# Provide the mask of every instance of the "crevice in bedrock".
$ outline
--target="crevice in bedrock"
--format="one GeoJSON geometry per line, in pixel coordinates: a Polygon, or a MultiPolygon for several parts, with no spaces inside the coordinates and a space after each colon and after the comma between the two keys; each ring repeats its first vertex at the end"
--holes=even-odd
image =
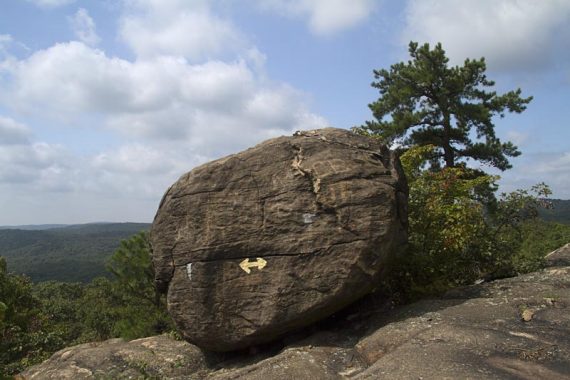
{"type": "MultiPolygon", "coordinates": [[[[308,179],[310,183],[312,192],[314,193],[314,201],[317,211],[320,212],[332,214],[336,214],[336,210],[333,208],[322,203],[319,199],[319,192],[321,188],[321,179],[317,177],[313,170],[306,169],[302,165],[304,159],[302,147],[293,143],[292,146],[296,153],[291,164],[294,172],[308,179]]],[[[311,214],[303,214],[306,215],[313,215],[311,214]]]]}
{"type": "Polygon", "coordinates": [[[291,165],[295,174],[299,174],[302,176],[306,176],[307,173],[305,172],[301,166],[302,160],[303,162],[302,148],[299,146],[292,144],[292,146],[295,151],[296,152],[292,162],[291,165]]]}
{"type": "Polygon", "coordinates": [[[320,189],[320,184],[321,180],[315,175],[314,171],[304,168],[302,165],[304,159],[302,147],[293,143],[292,146],[296,152],[291,165],[295,174],[298,174],[306,178],[310,181],[312,190],[317,197],[320,189]]]}

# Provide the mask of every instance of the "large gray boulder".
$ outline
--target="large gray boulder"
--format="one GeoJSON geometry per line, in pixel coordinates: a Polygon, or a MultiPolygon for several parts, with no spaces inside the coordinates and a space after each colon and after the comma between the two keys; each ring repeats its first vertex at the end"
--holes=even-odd
{"type": "Polygon", "coordinates": [[[377,140],[358,135],[346,130],[327,128],[269,140],[243,152],[205,164],[182,176],[166,193],[160,205],[151,230],[151,239],[157,286],[167,292],[168,309],[183,336],[190,342],[208,350],[229,351],[269,341],[287,332],[321,319],[368,293],[385,271],[390,258],[402,252],[406,239],[406,209],[407,187],[397,157],[377,140]]]}

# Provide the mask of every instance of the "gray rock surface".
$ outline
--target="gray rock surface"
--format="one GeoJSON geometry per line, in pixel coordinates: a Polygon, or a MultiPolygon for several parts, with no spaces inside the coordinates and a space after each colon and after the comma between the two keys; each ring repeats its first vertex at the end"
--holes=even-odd
{"type": "Polygon", "coordinates": [[[570,242],[562,247],[559,248],[548,254],[545,258],[546,262],[548,266],[570,266],[570,242]]]}
{"type": "Polygon", "coordinates": [[[269,341],[290,331],[317,321],[353,302],[370,291],[385,270],[388,259],[402,252],[406,239],[406,210],[407,186],[395,154],[377,141],[346,130],[327,128],[269,140],[243,152],[203,165],[182,176],[166,193],[159,207],[151,231],[151,243],[158,287],[167,291],[168,309],[183,336],[191,343],[212,351],[230,351],[269,341]]]}
{"type": "Polygon", "coordinates": [[[25,379],[42,379],[65,380],[88,379],[136,379],[147,378],[200,380],[206,376],[207,368],[204,354],[196,347],[182,341],[177,341],[166,335],[161,335],[126,342],[121,339],[114,339],[101,342],[83,344],[61,350],[53,355],[50,359],[39,365],[30,368],[20,375],[25,379]]]}
{"type": "MultiPolygon", "coordinates": [[[[388,306],[375,308],[372,295],[339,315],[332,321],[304,339],[291,342],[282,349],[208,359],[198,348],[186,342],[175,341],[166,336],[146,338],[130,342],[115,340],[89,345],[82,345],[60,351],[47,361],[24,372],[23,377],[36,379],[107,378],[101,375],[107,371],[109,378],[176,378],[220,380],[377,379],[568,379],[570,374],[570,265],[550,267],[542,271],[453,290],[441,298],[423,301],[390,310],[388,306]]],[[[570,245],[556,255],[570,255],[570,245]]]]}
{"type": "Polygon", "coordinates": [[[385,374],[395,374],[394,378],[408,379],[421,377],[425,379],[447,378],[452,379],[564,379],[570,375],[570,282],[570,267],[560,267],[522,276],[455,290],[439,300],[426,300],[395,311],[379,321],[381,327],[360,341],[355,348],[370,366],[356,377],[362,379],[377,379],[385,374]]]}

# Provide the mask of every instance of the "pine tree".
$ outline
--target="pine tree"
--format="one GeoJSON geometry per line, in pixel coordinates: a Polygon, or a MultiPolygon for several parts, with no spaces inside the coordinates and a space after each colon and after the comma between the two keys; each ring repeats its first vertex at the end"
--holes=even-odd
{"type": "Polygon", "coordinates": [[[484,58],[477,60],[466,59],[463,66],[448,67],[449,61],[441,44],[437,44],[432,51],[428,43],[420,46],[415,42],[410,42],[409,49],[411,60],[392,65],[389,70],[373,70],[376,81],[371,84],[380,91],[380,98],[369,105],[375,119],[356,129],[367,134],[379,136],[389,143],[396,142],[403,147],[431,145],[436,147],[432,161],[432,168],[438,168],[443,164],[447,167],[463,166],[466,160],[472,159],[505,171],[511,167],[507,157],[517,157],[520,153],[512,142],[501,142],[495,133],[494,116],[504,117],[506,111],[520,113],[525,110],[532,97],[522,98],[520,89],[499,95],[494,91],[486,91],[496,84],[485,76],[486,66],[484,58]]]}

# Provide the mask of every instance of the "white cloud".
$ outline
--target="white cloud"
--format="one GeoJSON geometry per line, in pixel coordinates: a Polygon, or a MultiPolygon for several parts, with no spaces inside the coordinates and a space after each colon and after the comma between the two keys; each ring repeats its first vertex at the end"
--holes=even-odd
{"type": "Polygon", "coordinates": [[[80,41],[92,46],[97,45],[100,41],[100,39],[96,32],[96,26],[94,20],[91,18],[86,9],[80,8],[73,16],[68,19],[70,23],[74,33],[80,41]]]}
{"type": "Polygon", "coordinates": [[[513,169],[500,174],[501,178],[501,191],[507,192],[519,189],[528,189],[537,183],[544,182],[550,186],[553,193],[553,198],[570,199],[570,151],[552,153],[544,153],[526,154],[513,160],[513,169]]]}
{"type": "Polygon", "coordinates": [[[126,108],[123,100],[126,94],[130,92],[128,76],[129,62],[118,59],[108,59],[101,50],[92,49],[80,42],[72,42],[61,44],[57,44],[48,49],[38,51],[26,59],[8,61],[4,68],[8,75],[4,78],[12,85],[10,90],[3,88],[0,93],[0,99],[23,111],[32,111],[38,107],[42,107],[40,111],[48,116],[72,114],[91,110],[96,111],[110,110],[114,107],[126,108]]]}
{"type": "MultiPolygon", "coordinates": [[[[102,51],[91,48],[78,41],[56,45],[46,50],[38,51],[27,59],[11,62],[6,69],[10,79],[0,87],[0,99],[13,108],[24,112],[50,115],[64,121],[89,114],[103,116],[105,125],[130,137],[151,141],[187,141],[197,153],[209,156],[227,153],[233,149],[240,149],[260,139],[301,129],[310,129],[325,125],[323,119],[309,112],[305,105],[307,99],[303,94],[286,85],[269,82],[244,60],[230,62],[212,61],[202,64],[190,64],[181,58],[167,57],[132,62],[121,59],[107,57],[102,51]]],[[[259,60],[252,65],[260,65],[259,60]]]]}
{"type": "Polygon", "coordinates": [[[27,0],[27,1],[36,5],[43,8],[54,8],[70,4],[76,1],[74,0],[27,0]]]}
{"type": "Polygon", "coordinates": [[[539,162],[534,162],[531,166],[531,170],[536,173],[545,174],[557,174],[562,177],[563,177],[568,181],[570,178],[570,152],[560,152],[562,153],[546,154],[542,156],[539,162]]]}
{"type": "Polygon", "coordinates": [[[31,133],[27,127],[9,118],[0,117],[0,185],[27,185],[41,191],[48,190],[60,190],[70,185],[69,178],[62,178],[66,171],[68,155],[61,146],[31,141],[31,133]]]}
{"type": "Polygon", "coordinates": [[[126,194],[130,197],[158,201],[164,191],[177,179],[191,168],[208,160],[204,157],[196,154],[180,145],[171,145],[167,148],[136,143],[131,143],[114,150],[106,151],[98,154],[91,158],[87,170],[92,173],[91,180],[84,185],[92,191],[99,192],[104,188],[106,193],[126,194]]]}
{"type": "Polygon", "coordinates": [[[306,18],[310,29],[314,33],[318,35],[330,35],[353,27],[366,20],[372,13],[379,3],[373,0],[353,0],[349,1],[343,0],[258,0],[258,4],[261,8],[287,14],[292,16],[306,18]]]}
{"type": "Polygon", "coordinates": [[[133,174],[142,173],[152,175],[163,173],[168,166],[165,162],[163,153],[148,146],[140,144],[129,144],[112,151],[103,152],[95,156],[92,161],[92,165],[99,170],[124,174],[133,174]]]}
{"type": "MultiPolygon", "coordinates": [[[[11,35],[7,34],[0,34],[0,58],[5,57],[11,57],[13,50],[20,51],[25,51],[26,53],[30,51],[30,48],[24,44],[20,42],[15,40],[11,35]]],[[[0,60],[0,66],[2,63],[0,60]]]]}
{"type": "MultiPolygon", "coordinates": [[[[166,188],[182,174],[200,163],[246,148],[265,139],[303,129],[312,129],[326,126],[325,120],[307,110],[305,95],[287,85],[267,81],[263,74],[263,57],[257,54],[251,60],[239,59],[232,62],[211,61],[201,64],[190,64],[186,60],[170,56],[133,62],[109,56],[80,42],[69,42],[36,52],[26,59],[9,61],[0,77],[7,79],[0,87],[0,100],[13,109],[46,119],[54,118],[67,123],[71,127],[90,115],[100,120],[101,125],[128,138],[129,144],[97,153],[90,157],[76,157],[44,144],[36,145],[29,143],[17,149],[5,147],[0,153],[5,159],[1,162],[0,181],[25,184],[44,192],[65,191],[84,193],[83,197],[119,197],[143,200],[151,210],[166,188]]],[[[0,134],[7,136],[14,142],[26,143],[26,129],[17,123],[0,119],[0,134]]]]}
{"type": "Polygon", "coordinates": [[[115,196],[140,199],[157,202],[165,189],[182,174],[194,166],[207,161],[207,158],[197,155],[182,144],[154,145],[146,145],[138,143],[131,143],[88,156],[81,156],[72,153],[61,145],[33,141],[34,137],[26,126],[8,118],[0,117],[0,190],[16,193],[27,192],[31,194],[62,193],[83,193],[87,196],[115,196]]]}
{"type": "Polygon", "coordinates": [[[17,145],[26,144],[29,142],[30,132],[28,128],[24,125],[10,118],[4,117],[0,115],[0,145],[17,145]]]}
{"type": "Polygon", "coordinates": [[[507,140],[512,142],[516,145],[519,146],[523,144],[529,140],[530,136],[530,134],[526,132],[521,132],[513,130],[511,130],[507,132],[507,140]]]}
{"type": "Polygon", "coordinates": [[[10,118],[0,117],[0,191],[7,189],[15,193],[27,192],[34,194],[59,193],[79,193],[105,195],[119,194],[124,197],[157,201],[168,186],[182,174],[194,166],[207,161],[207,158],[197,155],[182,144],[150,145],[131,143],[88,156],[79,156],[60,145],[34,141],[34,136],[26,126],[10,118]]]}
{"type": "Polygon", "coordinates": [[[138,57],[149,58],[164,55],[170,55],[184,57],[193,61],[215,58],[237,50],[245,45],[244,39],[239,31],[227,20],[221,18],[211,12],[206,1],[154,0],[135,0],[126,2],[126,11],[120,22],[120,36],[135,53],[138,57]]]}
{"type": "Polygon", "coordinates": [[[524,69],[534,69],[546,67],[552,64],[554,54],[557,49],[568,49],[568,44],[557,44],[564,41],[564,36],[568,37],[570,28],[570,2],[565,0],[538,1],[534,0],[505,0],[501,1],[491,0],[469,1],[443,0],[409,0],[406,10],[406,26],[402,34],[404,42],[413,41],[434,43],[441,42],[453,64],[460,64],[467,58],[476,58],[485,57],[491,68],[501,70],[524,69]]]}
{"type": "MultiPolygon", "coordinates": [[[[185,172],[204,162],[248,147],[265,139],[303,129],[312,129],[326,126],[325,120],[308,109],[308,96],[290,86],[269,80],[265,71],[265,55],[246,41],[229,22],[210,13],[211,2],[201,1],[125,0],[124,16],[119,20],[120,35],[136,53],[133,60],[109,56],[103,50],[93,47],[97,40],[88,32],[96,27],[87,13],[77,12],[79,41],[56,44],[46,49],[27,54],[26,58],[10,57],[0,61],[0,109],[44,121],[46,125],[57,125],[62,139],[73,141],[60,128],[104,129],[105,147],[92,146],[89,153],[74,153],[82,148],[38,142],[27,127],[9,118],[0,118],[0,190],[27,200],[20,210],[28,210],[35,218],[43,212],[43,219],[39,218],[33,222],[54,221],[48,211],[38,211],[38,205],[31,201],[36,194],[58,206],[41,208],[62,210],[75,221],[149,219],[167,187],[185,172]],[[116,139],[107,140],[109,134],[116,139]]],[[[14,207],[3,203],[0,208],[11,210],[17,216],[14,207]]],[[[98,138],[98,130],[89,130],[89,135],[98,138]]]]}

